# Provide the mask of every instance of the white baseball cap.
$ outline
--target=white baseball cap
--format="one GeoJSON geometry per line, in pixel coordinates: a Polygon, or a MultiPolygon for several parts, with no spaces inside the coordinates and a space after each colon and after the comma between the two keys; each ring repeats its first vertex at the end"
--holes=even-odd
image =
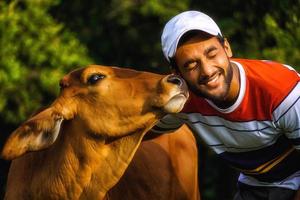
{"type": "Polygon", "coordinates": [[[215,36],[219,35],[222,36],[221,32],[218,26],[211,17],[201,12],[197,11],[185,11],[175,16],[167,22],[163,30],[161,38],[162,48],[164,55],[168,61],[175,55],[178,43],[180,39],[183,35],[189,31],[194,30],[199,30],[215,36]]]}

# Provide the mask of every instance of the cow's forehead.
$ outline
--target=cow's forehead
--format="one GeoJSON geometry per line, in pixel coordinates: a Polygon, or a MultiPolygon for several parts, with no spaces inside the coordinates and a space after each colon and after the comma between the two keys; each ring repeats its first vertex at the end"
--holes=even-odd
{"type": "Polygon", "coordinates": [[[133,70],[134,69],[116,67],[114,66],[92,65],[89,65],[89,66],[72,71],[69,75],[78,80],[83,80],[90,76],[92,74],[101,74],[109,76],[111,76],[119,78],[133,78],[143,76],[150,76],[148,77],[158,76],[149,72],[145,72],[133,70]]]}

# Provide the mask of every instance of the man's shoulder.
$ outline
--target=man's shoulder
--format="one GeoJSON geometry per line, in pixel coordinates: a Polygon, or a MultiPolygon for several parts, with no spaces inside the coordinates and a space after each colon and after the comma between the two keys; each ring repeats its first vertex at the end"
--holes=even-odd
{"type": "Polygon", "coordinates": [[[292,68],[284,64],[272,61],[266,60],[261,60],[239,59],[231,59],[239,64],[244,68],[246,78],[251,87],[258,87],[270,91],[274,90],[278,91],[283,90],[283,91],[290,90],[298,81],[299,83],[300,78],[296,71],[292,68]]]}
{"type": "Polygon", "coordinates": [[[277,107],[293,90],[300,80],[299,74],[292,68],[284,64],[272,61],[264,60],[235,59],[232,60],[237,62],[244,68],[247,85],[247,91],[248,97],[250,101],[257,101],[259,98],[265,104],[270,106],[271,110],[277,107]]]}
{"type": "Polygon", "coordinates": [[[275,61],[267,60],[262,60],[246,59],[234,58],[230,60],[237,63],[238,63],[243,67],[246,72],[248,76],[251,75],[256,75],[260,77],[266,77],[264,78],[273,77],[281,77],[285,78],[280,74],[276,73],[272,74],[269,72],[280,72],[290,76],[296,77],[299,76],[295,70],[290,66],[286,64],[280,63],[275,61]]]}

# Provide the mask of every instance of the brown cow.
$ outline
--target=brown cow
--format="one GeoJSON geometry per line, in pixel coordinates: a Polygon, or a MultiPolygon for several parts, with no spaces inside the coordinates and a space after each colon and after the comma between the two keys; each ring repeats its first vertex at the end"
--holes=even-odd
{"type": "MultiPolygon", "coordinates": [[[[132,159],[144,135],[164,114],[179,112],[182,108],[187,98],[187,89],[185,83],[179,78],[173,75],[164,76],[145,72],[141,72],[125,69],[97,66],[91,66],[71,72],[61,80],[61,93],[52,105],[32,117],[12,133],[4,146],[1,156],[7,159],[14,159],[9,172],[5,199],[103,199],[107,193],[121,178],[132,159]]],[[[177,193],[173,189],[180,190],[177,194],[186,199],[198,199],[197,184],[197,176],[196,151],[193,137],[189,134],[176,135],[171,134],[151,140],[145,141],[133,161],[143,162],[145,154],[152,155],[153,162],[147,160],[146,164],[150,167],[163,169],[157,178],[149,176],[149,180],[158,180],[151,186],[166,189],[157,191],[172,195],[177,193]],[[169,178],[169,182],[160,182],[165,175],[174,176],[169,178]],[[157,163],[159,159],[168,163],[157,163]]],[[[118,185],[105,197],[109,198],[119,191],[118,185]]],[[[146,176],[139,184],[141,186],[149,181],[146,176]]],[[[145,172],[145,167],[135,171],[136,174],[145,172]]],[[[158,176],[154,170],[150,176],[158,176]]],[[[126,173],[130,173],[132,166],[126,173]]]]}
{"type": "Polygon", "coordinates": [[[166,134],[156,138],[150,139],[152,136],[146,135],[147,139],[142,142],[128,168],[117,184],[108,193],[108,199],[119,200],[151,199],[168,200],[186,200],[184,199],[193,200],[200,199],[199,193],[197,171],[197,149],[195,139],[186,125],[171,134],[166,134]]]}

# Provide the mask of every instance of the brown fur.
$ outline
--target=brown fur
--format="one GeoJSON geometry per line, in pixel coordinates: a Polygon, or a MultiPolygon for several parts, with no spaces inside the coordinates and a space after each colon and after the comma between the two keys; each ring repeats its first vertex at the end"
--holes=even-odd
{"type": "MultiPolygon", "coordinates": [[[[49,107],[32,117],[13,132],[7,141],[1,153],[2,158],[13,159],[9,173],[5,199],[103,199],[108,191],[119,181],[130,163],[145,133],[167,112],[179,112],[186,98],[187,90],[185,84],[179,85],[168,81],[168,77],[145,72],[141,72],[125,69],[97,66],[91,66],[71,72],[61,80],[62,91],[58,98],[49,107]],[[91,76],[96,74],[105,75],[105,77],[93,84],[89,80],[91,76]],[[169,104],[175,98],[176,104],[169,104]]],[[[161,150],[165,151],[170,163],[166,171],[173,168],[172,175],[177,176],[177,185],[180,186],[187,199],[195,194],[195,190],[188,187],[197,187],[196,174],[196,164],[195,144],[186,145],[186,135],[181,139],[171,135],[157,138],[153,143],[161,146],[161,150]],[[178,146],[170,145],[170,141],[185,145],[178,146]],[[183,159],[189,164],[178,167],[183,159]],[[184,155],[176,158],[180,154],[184,155]],[[191,156],[190,160],[187,156],[191,156]]],[[[160,168],[160,163],[152,163],[154,165],[160,168]]],[[[141,157],[137,160],[141,161],[145,158],[141,157]]],[[[171,194],[175,192],[165,191],[171,194]]]]}
{"type": "Polygon", "coordinates": [[[113,200],[153,199],[166,200],[195,200],[200,199],[199,193],[197,171],[197,151],[196,142],[191,132],[188,127],[185,125],[178,130],[172,133],[163,135],[142,141],[140,146],[134,156],[125,173],[120,180],[108,193],[108,199],[113,200]]]}

